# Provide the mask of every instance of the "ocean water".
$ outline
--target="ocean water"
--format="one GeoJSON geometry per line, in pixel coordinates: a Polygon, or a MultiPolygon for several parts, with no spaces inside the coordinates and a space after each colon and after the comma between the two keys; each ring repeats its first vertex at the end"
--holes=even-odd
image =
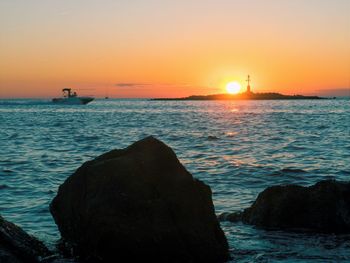
{"type": "MultiPolygon", "coordinates": [[[[135,100],[97,100],[85,106],[58,106],[44,100],[0,100],[0,214],[42,240],[52,248],[59,235],[48,208],[50,202],[56,193],[58,186],[84,162],[112,149],[123,148],[147,135],[154,135],[172,147],[180,160],[193,175],[211,186],[216,213],[239,211],[250,205],[260,191],[271,185],[294,183],[308,186],[322,179],[350,180],[350,100],[332,100],[268,101],[161,101],[135,100]]],[[[222,222],[222,227],[228,239],[234,262],[350,262],[350,235],[317,235],[275,231],[268,231],[239,223],[222,222]]]]}

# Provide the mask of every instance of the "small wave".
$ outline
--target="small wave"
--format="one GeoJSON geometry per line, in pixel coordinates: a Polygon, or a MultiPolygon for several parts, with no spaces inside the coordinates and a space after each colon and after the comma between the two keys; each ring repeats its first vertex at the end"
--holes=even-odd
{"type": "Polygon", "coordinates": [[[52,125],[54,127],[60,127],[64,126],[65,123],[63,122],[57,122],[52,125]]]}
{"type": "Polygon", "coordinates": [[[288,175],[297,175],[307,173],[307,171],[301,169],[291,168],[283,168],[283,169],[276,171],[268,175],[273,176],[282,176],[287,174],[288,175]]]}
{"type": "Polygon", "coordinates": [[[285,173],[307,173],[305,170],[292,168],[282,168],[284,169],[280,170],[280,172],[285,173]]]}
{"type": "Polygon", "coordinates": [[[280,137],[272,137],[267,140],[272,141],[279,141],[283,139],[280,137]]]}
{"type": "Polygon", "coordinates": [[[16,139],[18,137],[18,133],[12,133],[14,134],[10,135],[8,139],[11,140],[12,139],[16,139]]]}
{"type": "Polygon", "coordinates": [[[76,142],[80,142],[91,141],[98,140],[99,138],[99,136],[93,135],[89,136],[77,136],[74,138],[76,142]]]}
{"type": "Polygon", "coordinates": [[[225,134],[227,135],[225,136],[230,137],[234,137],[239,133],[237,132],[229,132],[225,134]]]}
{"type": "Polygon", "coordinates": [[[0,106],[19,106],[23,105],[28,106],[43,105],[47,105],[52,104],[52,102],[48,100],[2,100],[4,101],[0,101],[0,106]]]}
{"type": "Polygon", "coordinates": [[[49,207],[44,207],[42,208],[36,212],[39,214],[45,214],[49,213],[49,207]]]}
{"type": "Polygon", "coordinates": [[[302,146],[298,146],[290,144],[286,146],[285,145],[284,149],[287,149],[291,151],[298,151],[308,149],[302,146]]]}
{"type": "Polygon", "coordinates": [[[219,140],[219,137],[213,136],[208,136],[207,139],[210,140],[219,140]]]}
{"type": "Polygon", "coordinates": [[[337,172],[337,174],[346,176],[350,176],[350,169],[349,171],[345,170],[341,170],[337,172]]]}
{"type": "Polygon", "coordinates": [[[4,184],[0,185],[0,190],[10,188],[8,185],[4,184]]]}

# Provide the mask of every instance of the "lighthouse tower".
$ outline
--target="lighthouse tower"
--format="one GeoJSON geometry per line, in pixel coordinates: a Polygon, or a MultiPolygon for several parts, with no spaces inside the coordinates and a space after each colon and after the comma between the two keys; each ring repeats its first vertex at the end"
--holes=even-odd
{"type": "Polygon", "coordinates": [[[248,75],[248,77],[246,81],[247,81],[248,85],[247,84],[247,89],[246,93],[251,93],[250,82],[250,75],[248,75]]]}

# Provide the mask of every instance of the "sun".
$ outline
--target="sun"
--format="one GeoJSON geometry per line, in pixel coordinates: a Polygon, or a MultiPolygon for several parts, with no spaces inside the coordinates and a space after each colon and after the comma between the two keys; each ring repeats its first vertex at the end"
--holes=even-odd
{"type": "Polygon", "coordinates": [[[232,94],[237,94],[239,93],[241,89],[241,85],[237,82],[229,82],[226,86],[227,93],[232,94]]]}

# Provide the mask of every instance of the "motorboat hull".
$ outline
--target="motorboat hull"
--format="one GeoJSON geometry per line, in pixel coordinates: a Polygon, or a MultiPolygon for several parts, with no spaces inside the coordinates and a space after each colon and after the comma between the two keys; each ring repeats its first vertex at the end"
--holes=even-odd
{"type": "Polygon", "coordinates": [[[53,98],[52,101],[53,103],[58,104],[75,105],[83,105],[87,104],[95,99],[91,97],[69,97],[67,98],[53,98]]]}

